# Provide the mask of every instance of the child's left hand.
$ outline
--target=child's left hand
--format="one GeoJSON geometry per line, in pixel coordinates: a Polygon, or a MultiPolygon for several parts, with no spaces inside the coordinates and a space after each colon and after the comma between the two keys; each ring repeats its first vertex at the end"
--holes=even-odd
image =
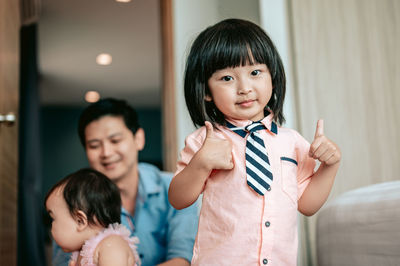
{"type": "Polygon", "coordinates": [[[321,163],[325,163],[327,165],[333,165],[339,162],[341,158],[341,153],[339,148],[334,142],[330,140],[324,135],[323,124],[323,120],[318,120],[315,134],[314,139],[310,146],[309,156],[315,159],[318,159],[321,163]]]}

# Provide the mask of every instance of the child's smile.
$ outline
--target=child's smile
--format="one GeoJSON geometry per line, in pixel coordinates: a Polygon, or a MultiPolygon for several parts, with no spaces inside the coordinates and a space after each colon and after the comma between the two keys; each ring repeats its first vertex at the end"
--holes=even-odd
{"type": "Polygon", "coordinates": [[[243,100],[245,101],[241,101],[236,104],[240,105],[241,107],[248,108],[246,107],[251,107],[253,105],[254,101],[255,100],[243,100]]]}

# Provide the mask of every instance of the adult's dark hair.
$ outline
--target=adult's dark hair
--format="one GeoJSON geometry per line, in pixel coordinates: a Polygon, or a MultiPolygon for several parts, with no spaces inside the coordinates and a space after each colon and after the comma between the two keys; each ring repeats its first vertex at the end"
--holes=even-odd
{"type": "Polygon", "coordinates": [[[184,83],[185,100],[192,120],[195,126],[203,126],[205,121],[225,125],[225,119],[223,114],[218,110],[213,101],[209,102],[204,100],[206,95],[211,95],[208,86],[208,81],[214,72],[229,67],[245,66],[247,64],[266,64],[271,74],[273,90],[271,98],[266,107],[265,114],[269,108],[274,116],[274,120],[280,124],[284,123],[283,105],[286,87],[286,80],[283,65],[277,50],[273,43],[264,30],[257,25],[249,21],[238,19],[227,19],[207,28],[199,34],[192,45],[186,64],[184,83]]]}
{"type": "Polygon", "coordinates": [[[63,178],[50,189],[45,198],[45,204],[48,198],[56,189],[61,188],[63,191],[63,196],[67,204],[69,211],[73,217],[76,217],[77,211],[81,210],[86,214],[89,224],[94,225],[98,223],[104,227],[106,227],[110,224],[115,223],[120,223],[121,211],[121,203],[120,192],[117,186],[103,174],[95,170],[87,168],[84,168],[63,178]]]}
{"type": "Polygon", "coordinates": [[[85,109],[83,111],[80,116],[78,126],[78,132],[81,143],[85,148],[85,130],[88,124],[96,120],[105,116],[113,116],[122,117],[127,128],[134,134],[140,127],[136,111],[125,101],[112,98],[106,98],[98,101],[90,105],[85,109]]]}

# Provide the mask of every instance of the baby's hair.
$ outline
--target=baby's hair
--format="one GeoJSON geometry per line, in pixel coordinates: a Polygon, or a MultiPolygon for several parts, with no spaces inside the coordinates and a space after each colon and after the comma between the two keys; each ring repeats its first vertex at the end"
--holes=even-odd
{"type": "Polygon", "coordinates": [[[265,110],[265,114],[268,114],[268,109],[273,112],[275,122],[283,124],[285,120],[283,113],[283,105],[286,87],[286,80],[283,65],[277,50],[273,43],[264,30],[257,25],[249,21],[238,19],[227,19],[207,28],[197,36],[191,48],[186,64],[184,84],[185,98],[188,109],[192,120],[195,126],[203,126],[205,121],[225,125],[225,120],[224,116],[217,108],[213,102],[205,101],[205,96],[210,95],[210,91],[208,87],[208,81],[214,72],[229,67],[234,67],[257,64],[265,64],[268,68],[271,75],[273,90],[271,98],[268,103],[265,110]]]}
{"type": "Polygon", "coordinates": [[[62,189],[64,198],[72,217],[76,217],[77,211],[81,210],[87,215],[88,224],[94,225],[99,224],[104,227],[106,227],[110,224],[115,223],[120,223],[121,207],[121,203],[120,192],[117,186],[103,174],[95,170],[87,168],[84,168],[67,176],[59,181],[50,189],[45,198],[45,204],[49,196],[57,189],[62,189]]]}

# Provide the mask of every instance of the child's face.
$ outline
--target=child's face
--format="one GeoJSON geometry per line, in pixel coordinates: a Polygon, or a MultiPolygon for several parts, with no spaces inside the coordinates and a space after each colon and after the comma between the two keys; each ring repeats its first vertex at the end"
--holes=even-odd
{"type": "Polygon", "coordinates": [[[247,64],[246,66],[241,66],[233,68],[226,68],[215,72],[208,80],[208,84],[211,94],[206,96],[205,101],[213,101],[216,106],[225,116],[228,119],[248,120],[257,121],[264,118],[264,109],[272,96],[272,82],[270,72],[265,64],[259,64],[251,65],[247,64]]]}
{"type": "Polygon", "coordinates": [[[46,208],[52,220],[51,233],[54,239],[64,252],[70,252],[80,250],[84,242],[79,233],[78,232],[78,224],[76,220],[72,217],[68,209],[67,205],[65,201],[62,192],[60,188],[53,191],[46,201],[46,208]]]}

